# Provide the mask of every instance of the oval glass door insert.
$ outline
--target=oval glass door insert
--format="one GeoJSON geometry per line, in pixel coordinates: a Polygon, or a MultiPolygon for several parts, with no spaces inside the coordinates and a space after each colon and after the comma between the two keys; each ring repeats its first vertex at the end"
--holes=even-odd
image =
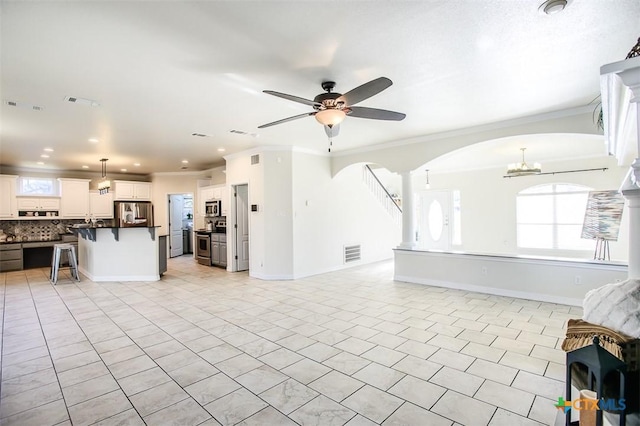
{"type": "Polygon", "coordinates": [[[430,205],[428,214],[429,230],[432,240],[436,242],[439,241],[442,236],[444,224],[443,210],[441,205],[438,200],[433,200],[430,205]]]}

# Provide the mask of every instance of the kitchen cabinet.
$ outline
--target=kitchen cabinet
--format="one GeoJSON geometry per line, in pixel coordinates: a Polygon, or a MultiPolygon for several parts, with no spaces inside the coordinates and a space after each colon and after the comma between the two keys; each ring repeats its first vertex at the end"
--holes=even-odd
{"type": "Polygon", "coordinates": [[[210,186],[203,187],[198,187],[198,214],[204,217],[205,213],[205,202],[214,198],[214,187],[210,186]]]}
{"type": "Polygon", "coordinates": [[[89,186],[90,180],[86,179],[59,179],[60,183],[61,196],[60,203],[60,216],[65,219],[84,219],[90,212],[89,203],[89,186]]]}
{"type": "Polygon", "coordinates": [[[18,243],[16,244],[6,244],[0,245],[0,272],[14,271],[23,269],[23,258],[22,245],[18,243]]]}
{"type": "Polygon", "coordinates": [[[227,267],[227,247],[226,234],[214,233],[211,236],[211,265],[218,266],[227,267]]]}
{"type": "Polygon", "coordinates": [[[0,178],[0,218],[7,219],[15,218],[18,216],[16,198],[16,194],[17,176],[3,175],[0,178]]]}
{"type": "Polygon", "coordinates": [[[221,215],[223,216],[227,216],[227,212],[229,203],[229,194],[226,185],[220,188],[220,190],[219,197],[217,198],[221,199],[221,215]]]}
{"type": "Polygon", "coordinates": [[[227,211],[227,207],[229,203],[228,196],[228,191],[225,185],[212,185],[198,188],[198,214],[205,216],[205,202],[209,200],[219,199],[222,200],[222,204],[221,215],[226,217],[227,211]]]}
{"type": "Polygon", "coordinates": [[[113,193],[101,194],[98,192],[90,192],[89,195],[90,215],[97,219],[113,219],[114,215],[113,193]]]}
{"type": "Polygon", "coordinates": [[[163,235],[159,237],[159,275],[163,275],[167,270],[167,235],[163,235]]]}
{"type": "Polygon", "coordinates": [[[17,197],[17,207],[19,211],[60,211],[60,198],[54,197],[17,197]]]}
{"type": "Polygon", "coordinates": [[[151,183],[147,182],[119,181],[114,181],[115,191],[115,200],[128,200],[151,201],[151,183]]]}

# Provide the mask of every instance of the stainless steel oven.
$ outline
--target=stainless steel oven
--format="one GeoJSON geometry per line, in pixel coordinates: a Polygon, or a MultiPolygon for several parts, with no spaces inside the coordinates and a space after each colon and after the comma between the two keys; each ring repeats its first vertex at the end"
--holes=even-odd
{"type": "Polygon", "coordinates": [[[203,231],[195,231],[195,236],[196,258],[197,262],[207,266],[211,266],[211,232],[203,231]]]}

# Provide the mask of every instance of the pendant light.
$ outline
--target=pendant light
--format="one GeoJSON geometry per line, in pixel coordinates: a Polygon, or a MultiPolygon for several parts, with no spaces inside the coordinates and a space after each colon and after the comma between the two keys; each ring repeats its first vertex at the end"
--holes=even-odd
{"type": "Polygon", "coordinates": [[[507,176],[520,176],[540,174],[541,172],[541,167],[540,163],[534,163],[533,166],[529,166],[525,161],[524,155],[526,148],[519,148],[522,152],[522,161],[518,163],[514,163],[508,164],[507,171],[507,176]]]}
{"type": "Polygon", "coordinates": [[[102,178],[100,182],[98,184],[98,188],[100,195],[108,194],[111,184],[110,180],[107,179],[106,167],[106,163],[109,159],[104,158],[100,160],[101,164],[102,178]]]}

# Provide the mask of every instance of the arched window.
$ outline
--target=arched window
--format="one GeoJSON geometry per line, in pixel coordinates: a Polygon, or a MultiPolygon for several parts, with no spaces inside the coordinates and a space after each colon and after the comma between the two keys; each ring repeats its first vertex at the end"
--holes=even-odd
{"type": "Polygon", "coordinates": [[[561,183],[555,183],[530,187],[518,193],[517,200],[517,244],[519,248],[542,249],[575,250],[593,250],[593,240],[580,239],[589,192],[593,189],[582,185],[561,183]]]}

